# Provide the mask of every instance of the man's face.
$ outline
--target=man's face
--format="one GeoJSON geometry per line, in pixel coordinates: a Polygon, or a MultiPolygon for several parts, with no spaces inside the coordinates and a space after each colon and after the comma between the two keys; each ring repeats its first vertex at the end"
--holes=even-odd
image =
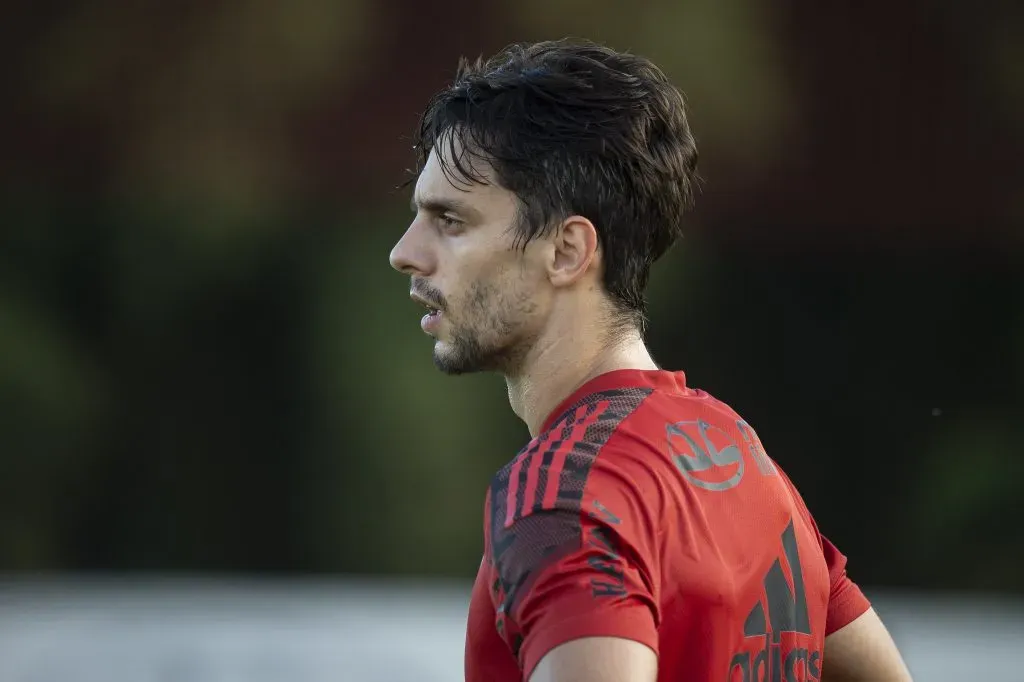
{"type": "MultiPolygon", "coordinates": [[[[435,338],[433,358],[437,367],[449,375],[490,370],[513,375],[538,336],[552,299],[541,260],[542,246],[535,240],[524,251],[514,246],[517,205],[515,195],[491,181],[486,184],[470,183],[456,177],[454,185],[442,169],[437,153],[448,154],[449,144],[437,144],[418,179],[413,197],[414,219],[389,256],[392,267],[411,276],[411,296],[431,309],[421,322],[424,331],[435,338]]],[[[490,180],[490,169],[478,169],[490,180]]]]}

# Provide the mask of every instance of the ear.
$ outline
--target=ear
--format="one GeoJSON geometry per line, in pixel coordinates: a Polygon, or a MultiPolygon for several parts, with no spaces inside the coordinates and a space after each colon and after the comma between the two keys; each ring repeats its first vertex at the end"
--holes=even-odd
{"type": "Polygon", "coordinates": [[[560,225],[553,239],[553,256],[549,264],[549,279],[556,286],[569,286],[580,280],[589,270],[599,262],[597,230],[588,219],[581,216],[571,216],[560,225]]]}

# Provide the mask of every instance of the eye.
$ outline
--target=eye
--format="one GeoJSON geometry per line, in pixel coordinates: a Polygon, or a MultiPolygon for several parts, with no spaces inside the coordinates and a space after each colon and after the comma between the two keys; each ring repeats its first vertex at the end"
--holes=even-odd
{"type": "Polygon", "coordinates": [[[438,216],[438,220],[444,230],[449,232],[458,231],[463,225],[462,221],[448,214],[442,214],[438,216]]]}

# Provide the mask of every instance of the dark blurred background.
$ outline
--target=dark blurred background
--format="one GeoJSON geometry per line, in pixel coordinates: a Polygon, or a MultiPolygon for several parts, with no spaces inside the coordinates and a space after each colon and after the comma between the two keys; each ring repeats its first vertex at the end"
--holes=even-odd
{"type": "Polygon", "coordinates": [[[386,257],[409,221],[408,190],[398,190],[413,162],[409,137],[427,97],[453,76],[458,56],[486,55],[513,41],[579,35],[643,54],[660,63],[688,97],[706,185],[683,241],[655,268],[650,296],[650,343],[659,361],[738,409],[800,488],[822,528],[851,559],[850,574],[867,586],[1024,595],[1024,143],[1024,5],[1013,1],[833,2],[698,0],[516,2],[365,0],[74,2],[19,0],[0,11],[0,570],[18,575],[144,572],[232,575],[389,575],[471,577],[479,563],[483,495],[491,475],[528,440],[497,377],[445,378],[434,370],[405,278],[390,270],[386,257]]]}

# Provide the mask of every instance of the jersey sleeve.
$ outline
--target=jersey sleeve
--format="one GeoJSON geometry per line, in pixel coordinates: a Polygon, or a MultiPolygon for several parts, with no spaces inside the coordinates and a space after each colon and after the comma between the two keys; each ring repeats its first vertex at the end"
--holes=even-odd
{"type": "Polygon", "coordinates": [[[790,491],[798,501],[805,518],[817,533],[829,574],[829,595],[825,631],[826,636],[842,628],[866,612],[872,606],[857,584],[850,579],[846,572],[847,559],[829,539],[823,535],[796,487],[782,470],[776,470],[782,477],[790,491]]]}
{"type": "MultiPolygon", "coordinates": [[[[617,452],[602,452],[599,457],[569,452],[561,473],[536,463],[536,479],[557,480],[540,499],[529,505],[529,495],[519,504],[517,491],[492,490],[514,507],[492,524],[495,569],[505,592],[496,604],[499,627],[527,679],[541,659],[553,648],[575,639],[594,636],[620,637],[640,642],[657,652],[659,563],[656,546],[654,498],[645,488],[642,475],[631,471],[630,456],[617,452]]],[[[529,486],[530,473],[520,478],[529,486]]]]}
{"type": "Polygon", "coordinates": [[[870,607],[870,603],[857,584],[850,579],[846,572],[847,558],[822,534],[822,548],[829,571],[830,583],[830,592],[826,622],[826,636],[842,628],[866,612],[870,607]]]}

